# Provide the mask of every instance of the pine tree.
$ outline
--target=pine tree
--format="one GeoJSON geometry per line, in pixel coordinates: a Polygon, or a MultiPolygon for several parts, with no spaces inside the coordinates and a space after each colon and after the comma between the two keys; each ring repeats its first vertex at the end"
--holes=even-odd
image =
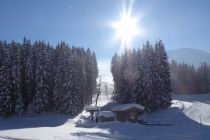
{"type": "Polygon", "coordinates": [[[32,50],[32,46],[30,42],[30,40],[28,40],[25,38],[24,37],[23,42],[21,49],[21,78],[22,76],[21,85],[21,91],[23,95],[24,105],[24,107],[26,110],[30,102],[32,102],[33,96],[33,78],[34,80],[33,69],[32,50]]]}
{"type": "Polygon", "coordinates": [[[41,111],[45,111],[47,110],[50,103],[51,94],[49,91],[49,57],[48,57],[46,44],[43,42],[39,42],[36,47],[37,55],[36,63],[35,78],[35,95],[34,95],[32,103],[29,106],[28,113],[33,116],[41,112],[41,111]]]}
{"type": "Polygon", "coordinates": [[[21,74],[21,57],[20,44],[18,44],[12,41],[10,50],[11,68],[11,73],[12,85],[11,90],[15,97],[14,99],[15,105],[15,114],[16,112],[19,116],[23,115],[24,109],[23,96],[21,90],[21,83],[22,79],[21,74]]]}
{"type": "Polygon", "coordinates": [[[56,47],[55,52],[55,75],[54,82],[53,99],[55,108],[57,112],[63,112],[63,110],[61,109],[64,103],[62,99],[65,95],[66,94],[65,87],[65,82],[67,77],[69,77],[68,72],[68,70],[69,66],[67,65],[69,62],[70,52],[70,48],[68,48],[64,42],[62,42],[56,47]]]}
{"type": "Polygon", "coordinates": [[[2,50],[1,48],[1,54],[3,57],[1,58],[5,58],[1,61],[0,74],[0,114],[1,112],[4,116],[8,116],[12,114],[14,110],[14,97],[11,91],[12,82],[11,79],[11,72],[9,66],[10,68],[10,58],[9,49],[6,43],[4,43],[4,46],[2,50]]]}
{"type": "Polygon", "coordinates": [[[96,79],[98,75],[97,63],[95,53],[90,51],[90,48],[86,51],[82,48],[75,48],[77,47],[70,48],[66,43],[62,42],[54,49],[49,43],[47,44],[42,41],[37,41],[32,45],[28,39],[24,38],[21,44],[14,42],[8,44],[5,42],[0,42],[0,114],[7,116],[14,114],[22,115],[26,109],[29,116],[33,116],[41,112],[51,109],[54,107],[57,112],[66,113],[73,115],[75,115],[82,111],[84,106],[91,104],[93,95],[94,95],[96,83],[96,79]]]}
{"type": "Polygon", "coordinates": [[[0,42],[0,68],[3,64],[4,56],[4,44],[1,40],[0,42]]]}
{"type": "Polygon", "coordinates": [[[171,79],[172,87],[174,93],[177,93],[177,89],[176,84],[177,86],[177,79],[176,81],[177,77],[177,71],[178,65],[176,61],[174,60],[172,60],[170,64],[169,62],[169,67],[171,79]]]}
{"type": "Polygon", "coordinates": [[[84,70],[83,71],[84,64],[82,63],[82,59],[78,57],[78,52],[80,52],[76,49],[75,49],[71,52],[70,48],[65,46],[65,44],[62,44],[56,48],[56,57],[57,64],[56,62],[57,67],[55,80],[54,99],[55,103],[56,111],[62,113],[67,113],[72,115],[76,115],[77,114],[82,110],[84,106],[83,101],[84,97],[85,90],[84,92],[85,87],[84,82],[85,82],[84,77],[85,79],[84,70]]]}
{"type": "Polygon", "coordinates": [[[145,107],[147,111],[153,111],[157,108],[156,99],[155,85],[156,79],[157,78],[156,75],[157,75],[156,72],[154,65],[155,65],[155,60],[153,52],[154,51],[152,46],[151,46],[149,42],[148,42],[143,46],[142,53],[142,59],[143,65],[142,63],[143,69],[143,74],[144,72],[143,81],[143,85],[144,91],[143,89],[142,95],[144,99],[143,98],[143,103],[142,103],[145,107]]]}
{"type": "Polygon", "coordinates": [[[137,53],[137,58],[135,64],[135,66],[138,72],[136,79],[136,85],[133,97],[133,101],[136,103],[141,104],[143,104],[144,99],[143,94],[144,87],[142,86],[144,85],[143,82],[144,82],[143,77],[144,77],[143,64],[142,51],[139,49],[137,53]]]}
{"type": "MultiPolygon", "coordinates": [[[[79,80],[78,78],[80,84],[79,84],[81,92],[82,102],[81,100],[80,106],[84,107],[85,106],[88,104],[88,105],[92,103],[92,96],[94,95],[88,95],[86,91],[88,83],[87,85],[87,78],[86,80],[87,76],[86,69],[85,61],[86,57],[86,53],[84,49],[82,48],[81,47],[78,51],[78,57],[77,55],[79,62],[79,66],[81,70],[80,72],[81,74],[77,76],[79,76],[79,80]]],[[[97,68],[97,63],[96,66],[97,68]]],[[[95,79],[96,81],[96,78],[95,79]]]]}
{"type": "Polygon", "coordinates": [[[143,44],[143,49],[140,49],[136,52],[135,48],[132,52],[129,50],[125,50],[124,54],[120,56],[116,54],[113,56],[111,64],[111,70],[113,77],[114,85],[115,83],[114,90],[114,95],[113,99],[119,103],[128,103],[133,102],[144,105],[147,112],[153,111],[159,108],[164,108],[168,107],[171,103],[171,96],[172,88],[170,79],[169,66],[167,59],[167,54],[166,54],[164,46],[160,40],[154,49],[148,41],[144,46],[143,44]]]}
{"type": "Polygon", "coordinates": [[[92,81],[92,96],[91,96],[89,104],[93,103],[92,102],[93,95],[95,94],[96,87],[97,81],[96,80],[98,76],[98,69],[96,57],[95,52],[92,52],[92,75],[93,73],[92,78],[93,76],[92,81]]]}
{"type": "Polygon", "coordinates": [[[126,103],[126,92],[127,94],[126,87],[126,81],[124,77],[124,71],[126,67],[127,61],[126,63],[127,59],[125,56],[126,55],[122,55],[120,59],[118,58],[117,54],[113,57],[112,62],[112,69],[113,79],[115,83],[114,97],[113,98],[114,100],[120,103],[126,103]],[[119,60],[121,61],[118,61],[119,60]]]}
{"type": "Polygon", "coordinates": [[[210,90],[210,78],[209,80],[210,74],[210,68],[206,63],[202,63],[199,69],[198,70],[199,75],[200,79],[200,92],[205,93],[209,92],[210,90]]]}
{"type": "Polygon", "coordinates": [[[49,85],[48,83],[49,87],[49,91],[50,95],[49,101],[50,103],[49,107],[50,109],[53,108],[53,96],[54,80],[55,76],[54,78],[55,71],[54,58],[55,53],[54,55],[54,50],[53,46],[52,46],[48,43],[46,47],[47,47],[47,54],[49,61],[48,68],[49,76],[48,74],[49,78],[49,85]]]}
{"type": "Polygon", "coordinates": [[[86,83],[87,81],[86,88],[86,92],[87,92],[85,96],[87,99],[85,103],[85,105],[89,105],[91,103],[93,92],[94,92],[93,87],[94,86],[93,83],[93,78],[92,63],[91,52],[89,48],[88,48],[86,52],[85,59],[85,63],[86,79],[86,83]]]}
{"type": "MultiPolygon", "coordinates": [[[[75,62],[73,62],[77,64],[77,71],[75,71],[76,74],[75,79],[78,79],[74,82],[78,82],[74,85],[77,85],[78,89],[77,88],[78,92],[77,96],[81,97],[80,100],[81,100],[79,105],[77,102],[76,102],[80,108],[79,110],[85,106],[91,104],[92,100],[92,97],[93,93],[92,88],[88,88],[92,90],[91,91],[90,94],[87,94],[86,90],[88,85],[86,77],[87,76],[85,64],[85,50],[81,48],[72,48],[72,57],[71,55],[70,60],[75,60],[75,62]]],[[[93,64],[92,59],[91,60],[91,70],[93,70],[92,68],[93,64]]],[[[91,86],[93,83],[94,81],[89,81],[92,83],[91,86]]],[[[90,76],[93,76],[93,71],[92,71],[92,75],[90,76]]],[[[92,79],[90,80],[93,80],[93,77],[91,77],[92,79]]],[[[78,113],[81,111],[76,112],[78,113]]]]}
{"type": "Polygon", "coordinates": [[[161,107],[162,108],[166,108],[171,105],[172,95],[172,85],[170,79],[171,79],[170,76],[169,65],[166,51],[164,45],[161,40],[155,45],[155,54],[157,62],[156,69],[157,67],[158,77],[158,81],[156,81],[158,85],[156,88],[156,89],[158,96],[157,96],[159,103],[161,107]]]}
{"type": "Polygon", "coordinates": [[[207,93],[210,91],[209,88],[210,82],[209,80],[210,78],[208,78],[210,74],[209,70],[209,66],[206,64],[202,63],[200,67],[196,68],[192,65],[182,63],[180,64],[173,60],[170,65],[170,71],[172,84],[173,88],[173,92],[176,94],[192,94],[207,93]]]}
{"type": "Polygon", "coordinates": [[[119,86],[120,82],[119,78],[120,78],[119,72],[120,66],[120,59],[118,55],[117,54],[116,52],[112,58],[111,63],[111,71],[114,83],[114,88],[113,95],[114,93],[113,99],[116,100],[116,99],[119,94],[119,86]]]}
{"type": "Polygon", "coordinates": [[[70,96],[69,100],[71,101],[69,104],[68,108],[68,112],[64,112],[66,113],[70,113],[72,115],[76,115],[81,112],[84,106],[80,103],[83,103],[84,85],[85,84],[81,81],[85,78],[83,74],[82,68],[82,64],[79,59],[73,56],[73,57],[70,58],[69,64],[71,67],[71,69],[69,71],[69,79],[67,83],[67,93],[66,95],[67,97],[64,97],[64,100],[68,100],[68,96],[69,98],[70,96]]]}

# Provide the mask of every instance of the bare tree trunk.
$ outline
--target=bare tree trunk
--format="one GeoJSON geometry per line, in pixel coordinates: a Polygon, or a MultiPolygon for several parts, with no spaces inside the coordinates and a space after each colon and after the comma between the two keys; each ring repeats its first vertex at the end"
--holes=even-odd
{"type": "Polygon", "coordinates": [[[105,92],[107,97],[107,101],[109,97],[108,96],[108,91],[107,82],[105,82],[105,92]]]}
{"type": "Polygon", "coordinates": [[[95,106],[97,107],[98,100],[99,96],[101,93],[101,75],[100,77],[97,91],[96,101],[95,106]]]}

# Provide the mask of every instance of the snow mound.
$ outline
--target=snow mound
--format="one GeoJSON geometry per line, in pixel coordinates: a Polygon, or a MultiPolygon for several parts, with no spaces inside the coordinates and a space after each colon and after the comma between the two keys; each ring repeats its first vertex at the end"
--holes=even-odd
{"type": "Polygon", "coordinates": [[[184,110],[183,112],[191,119],[197,122],[201,123],[205,125],[210,125],[210,104],[206,103],[198,102],[193,103],[190,107],[189,107],[185,109],[184,110]]]}

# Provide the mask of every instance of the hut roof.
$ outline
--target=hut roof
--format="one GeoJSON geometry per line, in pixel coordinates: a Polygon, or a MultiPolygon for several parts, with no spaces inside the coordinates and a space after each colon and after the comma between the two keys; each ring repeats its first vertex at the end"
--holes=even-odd
{"type": "Polygon", "coordinates": [[[84,108],[86,111],[98,111],[99,109],[98,105],[97,107],[93,106],[88,106],[84,108]]]}
{"type": "Polygon", "coordinates": [[[145,107],[139,104],[131,103],[127,104],[120,104],[113,107],[112,106],[112,111],[124,111],[128,110],[132,108],[135,108],[140,110],[144,110],[145,108],[145,107]]]}

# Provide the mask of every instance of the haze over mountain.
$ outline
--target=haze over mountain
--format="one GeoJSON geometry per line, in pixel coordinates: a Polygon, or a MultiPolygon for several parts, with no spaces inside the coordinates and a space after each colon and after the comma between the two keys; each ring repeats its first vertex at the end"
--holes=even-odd
{"type": "Polygon", "coordinates": [[[169,62],[170,62],[174,59],[175,60],[179,63],[183,63],[192,64],[196,67],[199,67],[202,62],[206,62],[206,63],[210,64],[210,53],[202,50],[189,48],[182,48],[180,49],[179,49],[168,51],[169,62]]]}

